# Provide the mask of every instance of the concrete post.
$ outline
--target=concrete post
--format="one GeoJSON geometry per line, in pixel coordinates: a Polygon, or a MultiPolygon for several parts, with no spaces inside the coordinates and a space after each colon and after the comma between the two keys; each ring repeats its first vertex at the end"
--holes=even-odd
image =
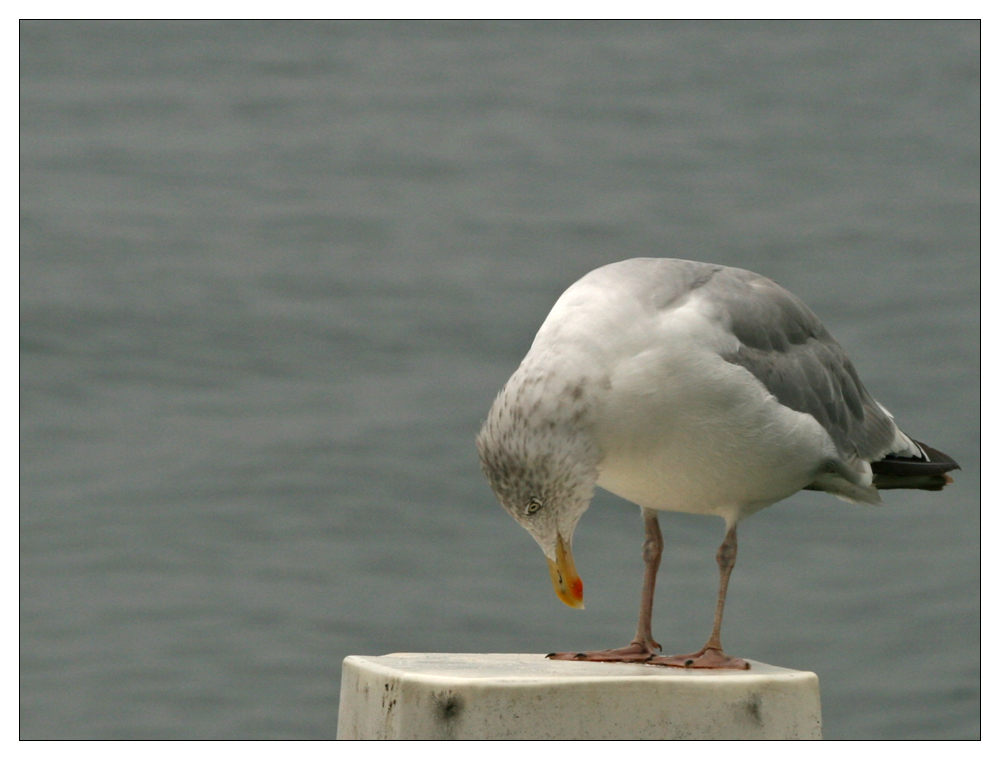
{"type": "Polygon", "coordinates": [[[821,717],[817,675],[751,661],[750,671],[701,671],[628,664],[549,661],[539,654],[457,654],[402,653],[376,657],[351,656],[344,659],[337,739],[821,739],[821,717]]]}

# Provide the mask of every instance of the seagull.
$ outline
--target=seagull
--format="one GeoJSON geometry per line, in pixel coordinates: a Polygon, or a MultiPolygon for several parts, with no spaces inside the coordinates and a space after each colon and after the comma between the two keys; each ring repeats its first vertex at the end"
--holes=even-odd
{"type": "Polygon", "coordinates": [[[552,653],[551,659],[634,663],[704,669],[748,669],[748,661],[724,653],[720,633],[727,588],[737,555],[737,526],[742,519],[803,489],[825,491],[848,503],[880,504],[879,490],[902,488],[938,491],[953,480],[945,473],[959,468],[954,459],[901,433],[891,414],[868,393],[843,349],[802,301],[766,277],[745,270],[685,260],[636,258],[597,268],[575,283],[557,300],[522,362],[496,398],[476,440],[482,468],[502,507],[534,538],[546,556],[555,593],[568,606],[583,609],[583,586],[572,557],[572,537],[598,486],[640,506],[644,524],[644,576],[636,636],[628,646],[601,651],[552,653]],[[660,510],[718,516],[725,520],[726,534],[717,554],[720,582],[712,633],[701,651],[685,655],[662,656],[651,630],[654,589],[664,543],[657,518],[660,510]]]}

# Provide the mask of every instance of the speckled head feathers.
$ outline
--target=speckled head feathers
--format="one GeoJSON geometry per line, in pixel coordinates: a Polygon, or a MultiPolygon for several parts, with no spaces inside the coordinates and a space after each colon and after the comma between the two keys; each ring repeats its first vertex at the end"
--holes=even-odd
{"type": "Polygon", "coordinates": [[[589,428],[588,396],[585,381],[568,383],[551,375],[536,373],[522,367],[499,394],[477,438],[477,446],[483,470],[501,505],[532,534],[549,558],[554,557],[557,531],[569,543],[577,521],[589,505],[596,484],[600,450],[589,428]]]}

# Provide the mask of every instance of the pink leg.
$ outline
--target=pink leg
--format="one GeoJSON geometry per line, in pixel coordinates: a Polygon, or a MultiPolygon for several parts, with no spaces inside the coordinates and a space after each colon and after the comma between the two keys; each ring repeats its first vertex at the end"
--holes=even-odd
{"type": "Polygon", "coordinates": [[[711,635],[703,648],[697,652],[689,655],[658,656],[649,660],[650,664],[678,667],[709,669],[749,669],[751,665],[745,660],[729,656],[724,653],[720,639],[721,626],[726,595],[730,576],[735,563],[737,552],[736,525],[728,530],[725,538],[717,554],[717,559],[720,569],[720,586],[714,623],[711,635]]]}
{"type": "Polygon", "coordinates": [[[655,656],[655,651],[662,648],[652,637],[651,630],[652,611],[656,577],[662,556],[663,540],[655,510],[642,509],[646,537],[643,546],[643,557],[645,565],[644,580],[636,636],[630,644],[622,648],[606,650],[574,653],[570,652],[549,654],[548,659],[583,661],[619,662],[650,662],[655,656]]]}

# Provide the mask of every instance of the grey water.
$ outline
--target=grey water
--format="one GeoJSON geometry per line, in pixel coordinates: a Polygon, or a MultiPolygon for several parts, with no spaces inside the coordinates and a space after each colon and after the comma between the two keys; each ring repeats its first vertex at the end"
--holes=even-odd
{"type": "MultiPolygon", "coordinates": [[[[980,373],[979,330],[980,30],[977,22],[288,23],[36,22],[20,26],[20,490],[20,728],[22,738],[334,738],[341,662],[346,655],[399,652],[543,652],[623,645],[633,635],[641,580],[641,521],[636,507],[601,492],[576,532],[575,555],[588,594],[586,611],[568,610],[556,599],[538,546],[499,508],[479,470],[473,439],[486,411],[561,291],[594,267],[635,256],[681,257],[743,267],[767,275],[804,299],[845,347],[867,386],[910,434],[952,455],[963,467],[944,493],[887,491],[882,507],[855,507],[822,494],[802,493],[745,521],[722,634],[730,653],[820,675],[826,738],[976,738],[980,731],[980,373]]],[[[722,521],[667,513],[653,634],[673,653],[699,648],[712,622],[722,521]]]]}

